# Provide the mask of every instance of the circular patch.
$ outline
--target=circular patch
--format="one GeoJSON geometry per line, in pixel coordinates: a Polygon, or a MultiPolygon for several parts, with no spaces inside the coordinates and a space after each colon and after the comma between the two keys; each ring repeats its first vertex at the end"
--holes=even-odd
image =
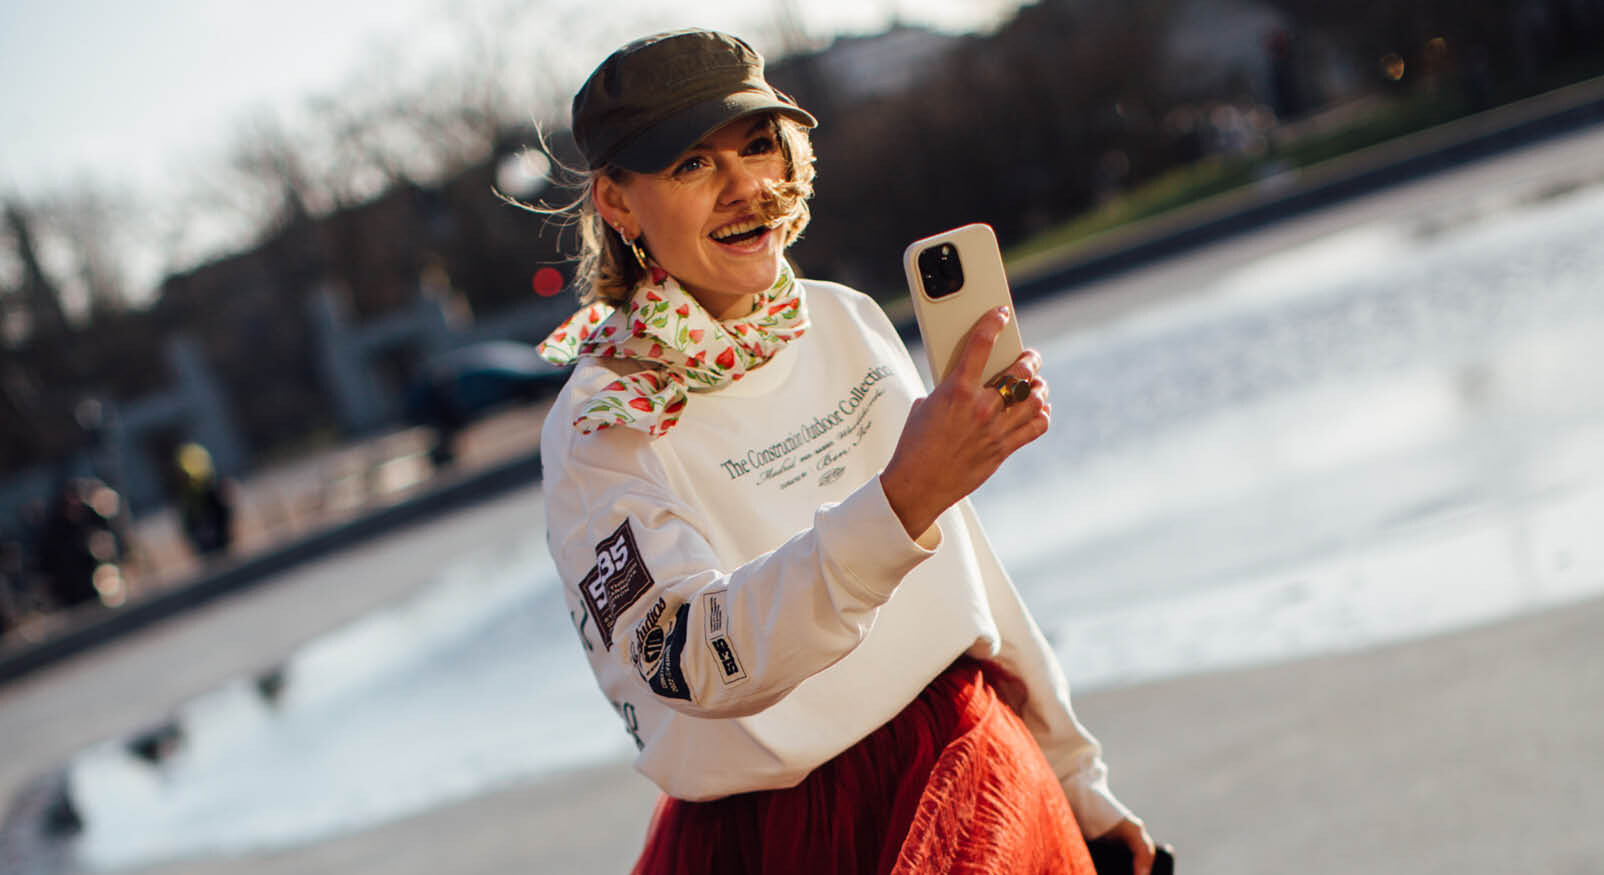
{"type": "Polygon", "coordinates": [[[651,630],[644,642],[643,649],[644,660],[648,663],[656,662],[660,656],[664,646],[665,634],[661,626],[651,630]]]}

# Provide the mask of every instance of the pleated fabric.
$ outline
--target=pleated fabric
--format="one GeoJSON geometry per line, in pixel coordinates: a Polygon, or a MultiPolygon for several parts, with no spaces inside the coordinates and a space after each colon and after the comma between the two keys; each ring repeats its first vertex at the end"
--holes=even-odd
{"type": "Polygon", "coordinates": [[[1095,875],[1083,838],[1055,775],[1017,714],[996,695],[1011,680],[996,668],[965,658],[946,670],[897,716],[851,748],[816,769],[795,787],[736,795],[708,802],[688,802],[664,796],[659,802],[633,875],[770,875],[963,873],[967,875],[1095,875]]]}

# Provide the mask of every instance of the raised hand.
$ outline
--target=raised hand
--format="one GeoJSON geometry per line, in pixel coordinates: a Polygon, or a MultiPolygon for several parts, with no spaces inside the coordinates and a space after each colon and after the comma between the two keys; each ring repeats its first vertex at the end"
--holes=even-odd
{"type": "Polygon", "coordinates": [[[1014,314],[1005,306],[985,313],[967,333],[954,367],[929,396],[914,402],[891,459],[881,475],[882,487],[892,507],[911,537],[918,539],[940,514],[984,483],[1010,454],[1047,432],[1051,420],[1047,386],[1039,376],[1041,358],[1035,350],[1026,350],[991,383],[984,382],[983,367],[999,333],[1014,314]],[[1027,381],[1029,392],[1022,400],[1009,402],[998,385],[1010,379],[1027,381]]]}

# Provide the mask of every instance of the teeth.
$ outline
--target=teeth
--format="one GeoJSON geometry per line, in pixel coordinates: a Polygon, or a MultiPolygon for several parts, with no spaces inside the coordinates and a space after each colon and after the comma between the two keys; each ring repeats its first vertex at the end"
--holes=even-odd
{"type": "Polygon", "coordinates": [[[763,222],[753,219],[740,222],[725,226],[712,232],[711,237],[716,240],[726,239],[730,237],[749,232],[765,226],[763,222]]]}

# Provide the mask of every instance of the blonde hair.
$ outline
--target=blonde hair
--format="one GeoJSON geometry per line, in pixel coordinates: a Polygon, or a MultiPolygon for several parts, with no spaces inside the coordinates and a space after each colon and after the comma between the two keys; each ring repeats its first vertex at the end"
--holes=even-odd
{"type": "MultiPolygon", "coordinates": [[[[575,278],[581,304],[600,300],[616,306],[624,306],[647,273],[621,235],[608,226],[594,205],[595,186],[603,175],[622,182],[631,172],[611,166],[593,171],[564,168],[578,177],[579,193],[571,202],[552,208],[535,206],[501,195],[505,201],[544,215],[561,217],[565,223],[578,226],[580,247],[575,278]]],[[[812,195],[816,161],[807,129],[785,116],[769,115],[769,123],[785,160],[786,172],[784,180],[767,182],[757,199],[757,219],[767,223],[781,218],[782,247],[788,247],[800,237],[812,217],[807,202],[812,195]]]]}

